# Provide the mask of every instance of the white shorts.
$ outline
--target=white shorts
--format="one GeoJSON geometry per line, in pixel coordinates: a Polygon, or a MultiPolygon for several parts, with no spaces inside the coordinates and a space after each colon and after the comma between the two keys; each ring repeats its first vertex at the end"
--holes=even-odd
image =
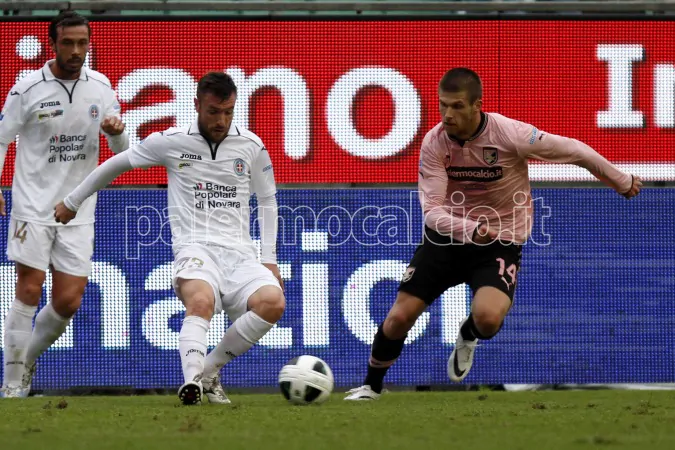
{"type": "Polygon", "coordinates": [[[11,218],[8,231],[7,244],[7,255],[8,259],[39,270],[47,271],[50,265],[57,271],[76,276],[89,277],[91,270],[91,260],[94,249],[94,224],[89,224],[69,226],[51,226],[22,221],[11,218]]]}
{"type": "Polygon", "coordinates": [[[248,298],[261,287],[270,285],[281,289],[278,281],[272,272],[254,258],[236,251],[220,247],[192,244],[178,250],[173,265],[173,286],[177,293],[177,279],[198,279],[209,283],[213,289],[215,298],[214,313],[218,314],[224,311],[232,323],[247,311],[248,298]]]}

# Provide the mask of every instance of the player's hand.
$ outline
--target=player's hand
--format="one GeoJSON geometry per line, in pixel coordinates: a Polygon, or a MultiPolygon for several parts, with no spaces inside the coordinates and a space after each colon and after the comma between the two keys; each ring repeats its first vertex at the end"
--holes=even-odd
{"type": "Polygon", "coordinates": [[[102,131],[109,135],[114,136],[119,135],[123,132],[125,128],[125,124],[117,117],[113,116],[105,117],[101,123],[101,127],[102,131]]]}
{"type": "Polygon", "coordinates": [[[497,229],[493,228],[489,228],[486,223],[481,223],[474,232],[473,237],[473,242],[476,244],[489,244],[496,241],[499,237],[499,233],[497,229]]]}
{"type": "Polygon", "coordinates": [[[640,193],[641,188],[643,185],[642,180],[637,176],[633,175],[632,178],[632,183],[631,187],[626,193],[622,194],[627,200],[636,196],[640,193]]]}
{"type": "Polygon", "coordinates": [[[60,203],[56,205],[54,214],[55,220],[58,223],[66,224],[71,221],[75,217],[77,213],[76,211],[72,211],[66,207],[64,203],[60,201],[60,203]]]}
{"type": "Polygon", "coordinates": [[[0,193],[0,216],[6,216],[6,203],[1,190],[0,193]]]}
{"type": "Polygon", "coordinates": [[[284,282],[279,270],[278,266],[275,264],[267,263],[263,263],[263,267],[264,266],[272,272],[279,282],[281,288],[284,290],[284,282]]]}

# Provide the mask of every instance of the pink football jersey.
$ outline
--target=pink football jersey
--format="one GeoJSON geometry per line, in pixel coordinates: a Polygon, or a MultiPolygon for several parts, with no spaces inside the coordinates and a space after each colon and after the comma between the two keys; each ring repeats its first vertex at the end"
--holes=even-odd
{"type": "Polygon", "coordinates": [[[498,227],[501,241],[506,242],[524,243],[530,235],[532,227],[532,205],[531,190],[528,175],[528,158],[550,162],[575,164],[588,170],[596,177],[619,193],[625,193],[631,188],[632,176],[624,173],[587,145],[577,140],[544,132],[529,124],[517,121],[495,113],[486,113],[481,129],[463,145],[449,137],[441,122],[426,134],[421,147],[418,180],[420,201],[422,205],[426,225],[444,235],[452,237],[455,242],[469,242],[478,224],[487,222],[491,228],[498,227]]]}

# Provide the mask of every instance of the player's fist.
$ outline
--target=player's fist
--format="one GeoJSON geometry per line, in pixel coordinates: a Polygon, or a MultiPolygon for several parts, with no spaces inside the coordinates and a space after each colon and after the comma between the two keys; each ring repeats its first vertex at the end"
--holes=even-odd
{"type": "Polygon", "coordinates": [[[1,216],[5,216],[6,214],[6,203],[1,190],[0,193],[0,214],[1,216]]]}
{"type": "Polygon", "coordinates": [[[117,117],[113,116],[105,117],[101,123],[101,127],[102,131],[109,135],[114,136],[119,135],[123,132],[125,128],[125,124],[117,117]]]}
{"type": "Polygon", "coordinates": [[[487,224],[481,223],[475,230],[473,236],[473,243],[481,245],[489,244],[496,241],[499,237],[499,233],[497,229],[493,228],[489,228],[487,224]]]}
{"type": "Polygon", "coordinates": [[[641,188],[643,185],[642,180],[637,176],[633,175],[632,178],[632,182],[631,187],[628,191],[623,194],[622,195],[627,199],[629,199],[636,196],[640,193],[641,188]]]}
{"type": "Polygon", "coordinates": [[[60,203],[56,205],[54,214],[55,220],[58,223],[66,224],[71,221],[75,217],[77,213],[76,211],[72,211],[66,207],[64,203],[60,201],[60,203]]]}
{"type": "Polygon", "coordinates": [[[270,270],[277,279],[283,292],[284,289],[284,283],[278,267],[276,264],[267,263],[263,263],[263,266],[270,270]]]}

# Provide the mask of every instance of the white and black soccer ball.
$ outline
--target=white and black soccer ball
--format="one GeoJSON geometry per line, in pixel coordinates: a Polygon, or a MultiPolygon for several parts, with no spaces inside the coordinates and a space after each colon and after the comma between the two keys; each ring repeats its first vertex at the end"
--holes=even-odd
{"type": "Polygon", "coordinates": [[[291,360],[283,367],[279,375],[279,386],[284,397],[293,404],[301,405],[314,404],[320,404],[326,401],[329,397],[334,387],[334,381],[333,374],[329,366],[322,359],[309,355],[302,355],[291,360]]]}

